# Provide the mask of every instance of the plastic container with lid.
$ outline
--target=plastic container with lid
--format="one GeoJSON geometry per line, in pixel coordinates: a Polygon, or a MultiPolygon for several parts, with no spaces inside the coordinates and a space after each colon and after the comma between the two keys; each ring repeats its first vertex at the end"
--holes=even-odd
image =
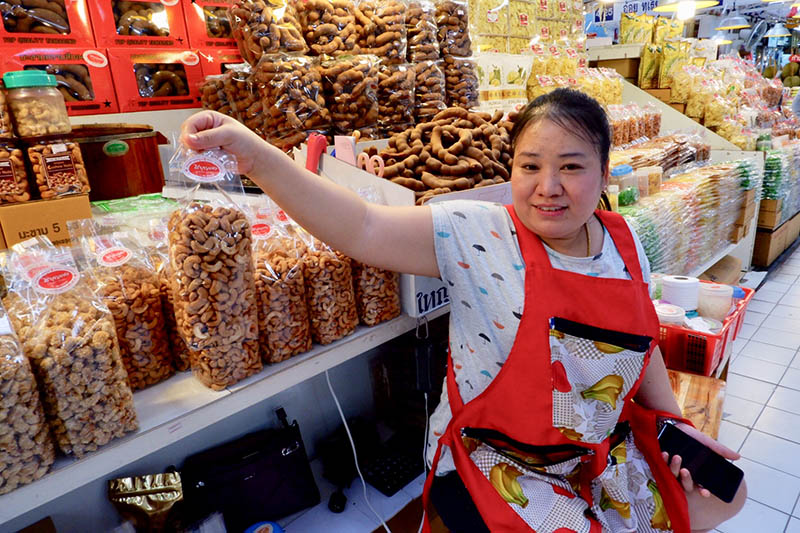
{"type": "Polygon", "coordinates": [[[8,104],[7,92],[4,85],[0,79],[0,139],[13,139],[15,135],[14,134],[11,116],[8,104]]]}
{"type": "Polygon", "coordinates": [[[704,317],[711,318],[721,321],[725,319],[731,310],[733,303],[733,287],[726,285],[710,283],[700,283],[698,297],[698,306],[697,310],[699,315],[704,317]]]}
{"type": "Polygon", "coordinates": [[[619,211],[619,204],[618,200],[619,190],[619,186],[615,184],[609,184],[607,190],[607,195],[611,209],[612,211],[617,212],[619,211]]]}
{"type": "Polygon", "coordinates": [[[624,164],[614,167],[610,172],[609,185],[617,185],[622,191],[625,179],[633,176],[633,168],[631,165],[624,164]]]}
{"type": "Polygon", "coordinates": [[[71,128],[63,96],[56,88],[57,82],[54,76],[43,71],[33,70],[5,72],[3,78],[7,91],[8,101],[17,135],[21,137],[29,137],[71,133],[71,128]]]}

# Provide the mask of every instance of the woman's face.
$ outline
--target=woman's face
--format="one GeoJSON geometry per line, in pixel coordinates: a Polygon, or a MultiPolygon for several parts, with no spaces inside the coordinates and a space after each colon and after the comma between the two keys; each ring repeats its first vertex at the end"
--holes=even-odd
{"type": "Polygon", "coordinates": [[[526,227],[544,239],[569,239],[576,236],[596,208],[602,191],[608,182],[608,168],[603,166],[594,145],[564,129],[550,120],[544,119],[527,127],[518,138],[514,155],[511,181],[513,205],[517,214],[526,227]]]}

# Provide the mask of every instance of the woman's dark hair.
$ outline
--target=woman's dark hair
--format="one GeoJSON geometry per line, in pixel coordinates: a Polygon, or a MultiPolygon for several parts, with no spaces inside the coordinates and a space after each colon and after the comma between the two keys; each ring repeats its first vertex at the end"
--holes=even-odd
{"type": "Polygon", "coordinates": [[[512,152],[516,150],[517,140],[528,126],[546,119],[556,124],[566,130],[574,133],[594,146],[601,160],[604,169],[609,161],[609,154],[611,143],[610,128],[606,113],[596,100],[579,91],[560,88],[541,96],[530,102],[527,106],[517,117],[511,133],[512,152]]]}

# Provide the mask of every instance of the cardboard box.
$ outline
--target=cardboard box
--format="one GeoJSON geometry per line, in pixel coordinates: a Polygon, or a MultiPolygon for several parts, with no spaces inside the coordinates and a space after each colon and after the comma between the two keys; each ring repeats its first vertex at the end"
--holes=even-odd
{"type": "Polygon", "coordinates": [[[745,228],[743,225],[733,224],[730,235],[730,241],[733,243],[737,243],[741,241],[745,234],[745,228]]]}
{"type": "Polygon", "coordinates": [[[755,203],[756,190],[754,187],[753,189],[747,190],[744,193],[744,204],[747,205],[754,205],[755,203]]]}
{"type": "Polygon", "coordinates": [[[759,229],[756,235],[752,262],[754,266],[769,267],[775,260],[786,248],[786,240],[789,226],[785,224],[774,231],[766,231],[759,229]]]}
{"type": "Polygon", "coordinates": [[[646,89],[644,90],[652,96],[665,103],[669,104],[671,95],[671,89],[646,89]]]}
{"type": "Polygon", "coordinates": [[[742,226],[752,219],[755,213],[755,204],[753,203],[743,205],[740,210],[739,215],[735,223],[738,225],[742,226]]]}
{"type": "Polygon", "coordinates": [[[765,229],[776,229],[780,223],[782,207],[782,199],[774,200],[765,199],[760,201],[760,207],[758,221],[758,227],[765,229]]]}
{"type": "Polygon", "coordinates": [[[231,65],[240,64],[244,63],[239,50],[235,49],[205,50],[198,51],[203,76],[219,75],[228,70],[231,65]]]}
{"type": "Polygon", "coordinates": [[[203,78],[199,55],[194,52],[163,49],[108,48],[108,52],[117,98],[121,112],[129,112],[184,108],[200,108],[199,86],[203,78]],[[166,83],[172,84],[171,95],[159,95],[166,83]],[[181,81],[169,81],[174,80],[176,75],[181,81]],[[171,72],[161,76],[160,72],[171,72]],[[178,90],[182,94],[175,94],[178,90]]]}
{"type": "Polygon", "coordinates": [[[59,83],[58,89],[64,94],[67,109],[70,116],[93,114],[118,113],[119,109],[113,83],[108,59],[104,53],[95,49],[79,48],[33,48],[16,46],[2,53],[1,65],[4,72],[37,68],[61,77],[69,86],[59,83]]]}
{"type": "Polygon", "coordinates": [[[683,114],[685,114],[686,104],[684,103],[669,103],[670,106],[679,112],[683,114]]]}
{"type": "Polygon", "coordinates": [[[232,32],[230,23],[227,17],[227,9],[234,2],[222,0],[182,0],[184,17],[188,35],[189,44],[192,48],[205,49],[225,49],[236,48],[237,44],[232,32]]]}
{"type": "Polygon", "coordinates": [[[785,224],[788,225],[785,249],[791,247],[794,242],[800,235],[800,214],[797,214],[785,224]]]}
{"type": "Polygon", "coordinates": [[[609,68],[617,71],[623,78],[634,78],[638,79],[638,75],[640,62],[640,58],[628,58],[626,59],[620,59],[598,60],[596,66],[599,68],[609,68]]]}
{"type": "Polygon", "coordinates": [[[723,284],[734,285],[740,282],[742,265],[742,260],[736,257],[730,255],[726,255],[711,267],[698,277],[699,279],[723,284]]]}
{"type": "Polygon", "coordinates": [[[50,200],[38,200],[15,204],[0,205],[0,224],[7,248],[19,242],[41,235],[46,236],[56,245],[64,245],[70,242],[67,221],[92,217],[88,195],[83,194],[63,197],[50,200]]]}
{"type": "Polygon", "coordinates": [[[139,10],[133,13],[134,19],[128,14],[132,11],[122,12],[119,7],[126,3],[120,0],[94,0],[89,3],[92,25],[98,46],[109,47],[172,47],[185,50],[189,45],[182,5],[179,0],[137,0],[134,5],[148,5],[148,10],[139,10]]]}
{"type": "Polygon", "coordinates": [[[51,5],[36,7],[40,4],[13,2],[8,3],[9,10],[12,6],[17,14],[20,9],[28,11],[38,9],[44,11],[32,12],[32,17],[3,12],[3,20],[0,26],[0,36],[3,46],[34,47],[51,46],[56,47],[73,46],[89,48],[95,46],[95,39],[90,21],[87,0],[67,0],[50,10],[51,5]],[[27,30],[23,32],[17,30],[27,25],[27,30]],[[49,33],[54,30],[59,33],[49,33]]]}

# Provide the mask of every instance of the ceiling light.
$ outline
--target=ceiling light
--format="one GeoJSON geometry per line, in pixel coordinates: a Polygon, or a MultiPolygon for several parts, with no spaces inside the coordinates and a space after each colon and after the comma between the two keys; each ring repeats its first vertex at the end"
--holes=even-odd
{"type": "Polygon", "coordinates": [[[723,19],[719,26],[714,29],[719,30],[727,30],[742,29],[751,27],[751,25],[746,18],[737,14],[733,13],[723,18],[723,19]]]}
{"type": "Polygon", "coordinates": [[[712,36],[711,40],[715,42],[719,46],[723,45],[732,44],[732,40],[730,40],[729,36],[723,32],[719,31],[712,36]]]}
{"type": "Polygon", "coordinates": [[[769,38],[786,37],[791,36],[791,34],[787,28],[783,24],[779,22],[774,25],[765,35],[765,38],[769,38]]]}
{"type": "Polygon", "coordinates": [[[682,9],[689,9],[686,7],[682,7],[680,6],[692,5],[695,10],[703,9],[719,5],[719,1],[715,0],[676,0],[655,7],[652,11],[661,13],[672,12],[677,12],[682,9]]]}

